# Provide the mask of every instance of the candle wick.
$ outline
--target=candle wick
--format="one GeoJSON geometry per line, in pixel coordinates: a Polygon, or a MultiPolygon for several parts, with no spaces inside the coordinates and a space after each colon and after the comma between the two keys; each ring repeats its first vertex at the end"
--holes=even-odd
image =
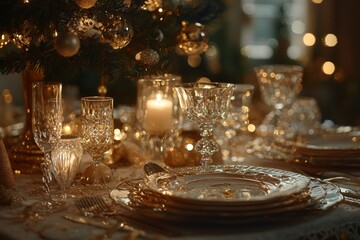
{"type": "Polygon", "coordinates": [[[156,94],[156,99],[157,101],[161,101],[162,99],[162,98],[161,94],[156,94]]]}

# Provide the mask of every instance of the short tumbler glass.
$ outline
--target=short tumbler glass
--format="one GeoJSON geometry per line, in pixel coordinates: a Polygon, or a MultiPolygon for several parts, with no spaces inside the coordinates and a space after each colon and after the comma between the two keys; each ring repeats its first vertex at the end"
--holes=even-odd
{"type": "Polygon", "coordinates": [[[62,190],[62,198],[66,199],[67,197],[66,189],[72,183],[79,168],[83,154],[83,150],[81,144],[81,137],[74,135],[63,135],[59,141],[54,148],[51,153],[52,159],[52,172],[56,180],[60,186],[62,190]]]}

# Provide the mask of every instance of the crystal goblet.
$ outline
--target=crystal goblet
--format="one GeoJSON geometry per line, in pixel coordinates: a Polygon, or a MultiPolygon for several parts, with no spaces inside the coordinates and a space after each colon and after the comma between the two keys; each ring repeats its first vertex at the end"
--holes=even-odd
{"type": "Polygon", "coordinates": [[[74,135],[63,135],[52,151],[51,153],[52,159],[51,157],[52,163],[52,172],[56,180],[60,186],[62,191],[62,198],[65,199],[67,198],[67,194],[66,189],[72,183],[79,168],[83,154],[83,150],[81,144],[81,137],[74,135]]]}
{"type": "Polygon", "coordinates": [[[93,96],[81,98],[81,134],[83,148],[92,156],[94,164],[91,179],[88,181],[97,184],[108,181],[112,177],[107,174],[111,171],[103,171],[104,175],[100,176],[99,165],[102,161],[104,157],[104,153],[109,150],[110,150],[113,142],[114,129],[113,110],[113,98],[109,97],[93,96]]]}
{"type": "Polygon", "coordinates": [[[303,69],[301,66],[293,65],[265,65],[254,68],[255,73],[258,80],[261,93],[263,99],[266,104],[270,106],[273,110],[267,115],[262,123],[259,128],[260,132],[266,135],[276,133],[279,117],[284,109],[292,104],[295,100],[300,92],[302,88],[301,82],[302,84],[303,69]]]}
{"type": "Polygon", "coordinates": [[[53,148],[57,143],[61,137],[62,122],[63,118],[62,99],[61,92],[62,94],[62,86],[60,83],[44,82],[37,82],[32,85],[32,128],[35,142],[44,153],[45,157],[43,163],[41,163],[41,167],[43,174],[42,180],[44,184],[44,188],[46,195],[46,199],[43,203],[49,211],[53,210],[60,207],[60,203],[55,201],[51,198],[50,187],[50,182],[52,181],[51,166],[51,152],[53,148]]]}
{"type": "Polygon", "coordinates": [[[218,127],[215,132],[219,137],[217,140],[221,147],[222,157],[224,161],[229,160],[238,162],[243,160],[245,158],[243,156],[245,151],[244,146],[251,138],[249,134],[248,128],[250,120],[249,119],[250,110],[253,92],[255,88],[254,85],[248,84],[234,84],[234,90],[233,94],[231,98],[230,106],[228,111],[227,116],[221,123],[218,127]]]}
{"type": "Polygon", "coordinates": [[[185,112],[190,120],[195,122],[199,126],[201,139],[195,144],[195,150],[201,154],[201,166],[205,169],[212,163],[212,155],[219,150],[219,146],[213,138],[213,129],[215,125],[225,118],[228,109],[230,105],[231,98],[234,88],[234,84],[214,82],[212,83],[186,83],[175,86],[174,88],[178,96],[181,109],[185,112]]]}

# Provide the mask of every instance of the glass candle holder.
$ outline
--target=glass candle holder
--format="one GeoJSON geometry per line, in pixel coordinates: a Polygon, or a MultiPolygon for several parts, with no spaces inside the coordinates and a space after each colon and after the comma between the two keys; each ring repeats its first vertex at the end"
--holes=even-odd
{"type": "Polygon", "coordinates": [[[181,77],[174,75],[166,74],[166,75],[146,77],[138,80],[137,87],[137,121],[140,129],[144,131],[146,140],[144,141],[143,146],[149,153],[153,161],[161,161],[163,158],[163,143],[165,135],[170,133],[173,130],[178,128],[180,121],[180,114],[178,100],[173,89],[174,86],[181,83],[181,77]]]}
{"type": "Polygon", "coordinates": [[[52,165],[52,172],[56,180],[60,186],[62,191],[62,198],[66,199],[67,195],[66,188],[70,186],[73,181],[78,170],[80,165],[83,154],[83,150],[81,144],[81,137],[74,135],[63,135],[54,148],[51,153],[52,165]]]}

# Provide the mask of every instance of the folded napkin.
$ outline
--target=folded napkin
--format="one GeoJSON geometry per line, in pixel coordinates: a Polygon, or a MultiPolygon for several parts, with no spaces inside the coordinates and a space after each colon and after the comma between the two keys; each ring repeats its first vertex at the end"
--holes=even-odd
{"type": "Polygon", "coordinates": [[[6,149],[2,139],[0,139],[0,205],[11,205],[17,198],[15,188],[15,180],[12,169],[6,149]]]}

